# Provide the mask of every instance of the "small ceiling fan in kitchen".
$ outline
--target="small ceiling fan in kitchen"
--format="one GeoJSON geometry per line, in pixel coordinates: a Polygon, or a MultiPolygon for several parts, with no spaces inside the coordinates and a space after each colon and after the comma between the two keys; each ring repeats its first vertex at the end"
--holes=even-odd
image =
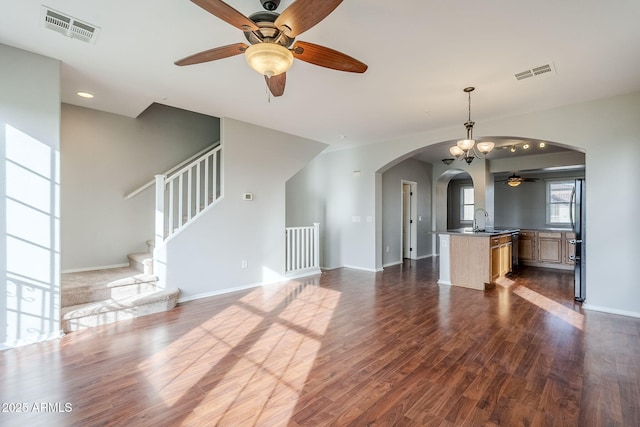
{"type": "Polygon", "coordinates": [[[526,178],[519,176],[514,173],[506,179],[505,180],[497,181],[495,182],[503,182],[508,185],[512,187],[516,187],[518,186],[523,182],[535,182],[539,180],[536,178],[526,178]]]}
{"type": "Polygon", "coordinates": [[[345,54],[329,48],[307,42],[294,40],[297,36],[313,27],[327,17],[343,0],[296,0],[280,13],[274,12],[280,4],[280,0],[260,0],[264,9],[247,17],[221,0],[191,0],[196,4],[208,12],[242,31],[249,44],[242,42],[214,48],[191,55],[174,62],[179,66],[192,65],[226,58],[244,53],[247,61],[252,68],[264,76],[268,89],[274,97],[281,96],[284,92],[286,81],[286,72],[292,65],[294,58],[319,66],[336,70],[363,74],[368,69],[367,65],[345,54]]]}

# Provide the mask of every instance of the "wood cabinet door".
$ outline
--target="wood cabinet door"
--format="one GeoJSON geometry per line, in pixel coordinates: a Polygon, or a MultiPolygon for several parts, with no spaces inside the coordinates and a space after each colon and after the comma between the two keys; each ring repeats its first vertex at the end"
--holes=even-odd
{"type": "Polygon", "coordinates": [[[538,238],[538,245],[539,248],[538,253],[538,258],[540,262],[558,263],[562,263],[562,239],[554,239],[538,238]]]}
{"type": "Polygon", "coordinates": [[[491,281],[493,281],[499,277],[501,272],[501,255],[500,246],[491,246],[491,281]]]}
{"type": "Polygon", "coordinates": [[[501,253],[501,265],[502,275],[505,275],[512,271],[512,244],[513,243],[509,242],[502,246],[501,253]]]}
{"type": "Polygon", "coordinates": [[[535,260],[536,258],[535,253],[535,249],[534,240],[529,238],[520,238],[518,242],[518,258],[525,260],[535,260]]]}

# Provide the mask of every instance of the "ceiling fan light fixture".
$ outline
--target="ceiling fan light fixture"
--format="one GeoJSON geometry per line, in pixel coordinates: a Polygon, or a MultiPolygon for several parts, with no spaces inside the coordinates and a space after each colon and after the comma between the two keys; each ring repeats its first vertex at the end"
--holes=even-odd
{"type": "Polygon", "coordinates": [[[518,180],[509,180],[508,179],[507,184],[512,187],[516,187],[520,185],[522,181],[518,180]]]}
{"type": "Polygon", "coordinates": [[[245,52],[245,58],[250,67],[264,76],[271,77],[284,73],[290,69],[293,63],[293,54],[286,47],[273,43],[266,42],[249,46],[245,52]]]}

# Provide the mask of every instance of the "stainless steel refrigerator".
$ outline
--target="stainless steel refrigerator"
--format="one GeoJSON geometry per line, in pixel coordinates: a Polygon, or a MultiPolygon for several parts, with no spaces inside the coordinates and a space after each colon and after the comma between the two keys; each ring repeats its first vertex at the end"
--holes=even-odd
{"type": "Polygon", "coordinates": [[[583,302],[586,298],[586,285],[585,264],[586,260],[585,247],[585,224],[586,226],[585,215],[586,208],[585,199],[585,179],[576,179],[574,188],[571,199],[571,224],[576,237],[569,242],[575,246],[574,265],[574,299],[579,302],[583,302]]]}

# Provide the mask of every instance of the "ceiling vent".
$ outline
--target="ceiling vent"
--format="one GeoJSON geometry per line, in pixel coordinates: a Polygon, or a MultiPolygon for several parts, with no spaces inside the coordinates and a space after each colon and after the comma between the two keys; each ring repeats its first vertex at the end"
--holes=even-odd
{"type": "Polygon", "coordinates": [[[528,79],[529,78],[555,74],[555,71],[553,67],[552,62],[544,65],[525,70],[514,74],[517,81],[528,79]]]}
{"type": "Polygon", "coordinates": [[[62,34],[68,37],[80,40],[89,43],[94,43],[98,35],[100,28],[95,26],[44,6],[43,7],[44,27],[62,34]]]}

